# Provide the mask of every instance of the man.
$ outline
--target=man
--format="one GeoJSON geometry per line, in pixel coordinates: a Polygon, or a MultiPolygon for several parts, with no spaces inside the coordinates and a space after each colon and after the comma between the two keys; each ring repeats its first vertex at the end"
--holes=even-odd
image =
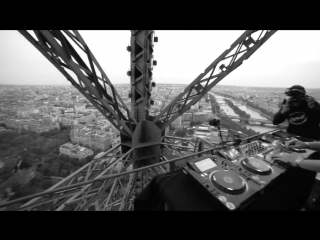
{"type": "Polygon", "coordinates": [[[289,125],[286,132],[288,132],[302,137],[309,138],[316,140],[320,140],[320,126],[319,128],[320,120],[320,104],[311,97],[306,94],[305,88],[299,85],[295,85],[288,89],[287,89],[285,93],[288,97],[284,100],[279,111],[274,115],[273,122],[274,125],[278,125],[288,119],[289,125]]]}

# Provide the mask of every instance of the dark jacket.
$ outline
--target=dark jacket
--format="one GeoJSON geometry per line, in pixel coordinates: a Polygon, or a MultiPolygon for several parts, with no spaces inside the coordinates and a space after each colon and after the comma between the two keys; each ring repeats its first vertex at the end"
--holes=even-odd
{"type": "Polygon", "coordinates": [[[310,107],[307,102],[303,101],[298,107],[292,107],[288,113],[284,114],[281,113],[281,109],[274,115],[273,122],[274,125],[278,125],[288,119],[289,125],[286,132],[290,133],[307,138],[311,138],[315,140],[320,140],[320,126],[319,128],[320,121],[320,105],[318,102],[314,102],[314,106],[310,107]]]}

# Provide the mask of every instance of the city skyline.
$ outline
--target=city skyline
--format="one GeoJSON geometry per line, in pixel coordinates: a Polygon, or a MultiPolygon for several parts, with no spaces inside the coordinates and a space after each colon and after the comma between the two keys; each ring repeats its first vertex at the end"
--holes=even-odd
{"type": "MultiPolygon", "coordinates": [[[[320,39],[320,31],[278,31],[255,53],[239,68],[221,81],[219,85],[246,87],[266,87],[285,88],[297,84],[302,85],[306,88],[320,88],[320,71],[318,67],[320,63],[320,47],[317,43],[320,39]]],[[[162,84],[189,84],[213,61],[224,51],[241,35],[244,31],[155,31],[160,40],[155,45],[154,56],[158,63],[153,72],[155,82],[162,84]]],[[[0,57],[0,85],[71,85],[57,69],[41,54],[17,31],[0,31],[0,49],[2,53],[0,57]]],[[[113,84],[129,84],[130,80],[126,73],[130,67],[130,55],[125,48],[130,44],[130,31],[79,31],[102,67],[113,84]]]]}
{"type": "MultiPolygon", "coordinates": [[[[217,87],[219,88],[230,87],[246,89],[253,89],[257,88],[266,89],[274,89],[281,90],[289,88],[287,87],[270,87],[250,86],[246,86],[228,85],[224,85],[219,83],[212,88],[213,89],[217,87]]],[[[48,87],[72,87],[72,85],[67,82],[66,84],[54,85],[42,85],[31,84],[27,85],[27,84],[22,85],[16,84],[0,84],[0,88],[2,86],[10,87],[8,86],[27,87],[36,86],[41,87],[39,86],[48,87]]],[[[156,85],[161,86],[171,86],[169,85],[175,86],[184,87],[188,86],[188,84],[180,83],[182,84],[176,83],[178,84],[163,83],[159,83],[156,85]]],[[[119,84],[114,84],[114,86],[130,86],[130,83],[117,83],[119,84]]],[[[320,89],[320,87],[316,88],[304,88],[307,90],[309,89],[313,91],[318,90],[320,89]]]]}
{"type": "MultiPolygon", "coordinates": [[[[62,188],[72,189],[79,184],[86,185],[94,179],[135,169],[126,159],[122,161],[119,157],[123,158],[121,147],[130,145],[130,139],[121,136],[119,126],[120,121],[109,121],[105,116],[105,110],[100,111],[89,103],[87,99],[71,86],[42,85],[36,86],[15,85],[11,87],[0,87],[0,196],[0,210],[22,210],[25,206],[25,198],[36,193],[42,193],[47,190],[53,190],[55,195],[67,198],[60,202],[56,203],[45,200],[45,204],[31,205],[28,210],[84,210],[77,208],[79,202],[65,205],[66,200],[75,197],[74,193],[61,196],[62,188]]],[[[270,136],[270,131],[274,131],[283,125],[274,126],[271,121],[275,113],[279,111],[279,103],[283,96],[283,91],[255,87],[251,88],[233,87],[224,85],[212,90],[207,94],[203,94],[194,105],[180,114],[175,115],[173,121],[163,131],[166,138],[177,138],[184,139],[188,146],[168,140],[168,146],[180,147],[178,151],[166,148],[163,152],[168,160],[195,152],[197,148],[192,147],[201,139],[205,140],[204,148],[210,148],[216,144],[225,146],[224,140],[233,139],[240,152],[247,144],[248,139],[253,139],[253,144],[257,142],[257,135],[270,136]],[[208,126],[213,118],[220,118],[218,126],[208,126]],[[237,142],[244,138],[246,139],[240,148],[237,142]]],[[[153,103],[149,108],[149,116],[160,116],[163,109],[178,95],[185,86],[176,84],[158,84],[152,95],[153,103]]],[[[130,112],[132,105],[128,93],[130,84],[114,86],[130,112]]],[[[111,194],[93,183],[91,188],[98,187],[106,194],[97,202],[97,206],[111,194]]],[[[122,176],[119,187],[124,186],[130,181],[129,174],[122,176]]],[[[320,90],[314,90],[312,95],[318,102],[320,99],[320,90]]],[[[122,108],[118,110],[124,115],[128,113],[122,108]]],[[[140,129],[135,127],[134,134],[139,134],[140,129]]],[[[117,185],[109,185],[110,192],[117,185]]],[[[131,189],[137,189],[134,184],[131,189]]],[[[161,170],[168,171],[168,167],[161,170]]],[[[122,195],[115,195],[121,199],[122,195]]]]}

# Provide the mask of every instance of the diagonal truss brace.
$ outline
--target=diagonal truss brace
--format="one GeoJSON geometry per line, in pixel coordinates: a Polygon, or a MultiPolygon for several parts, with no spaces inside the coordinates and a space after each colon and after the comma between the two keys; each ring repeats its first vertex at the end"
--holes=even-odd
{"type": "Polygon", "coordinates": [[[167,105],[153,121],[155,123],[159,121],[165,121],[160,128],[163,130],[182,114],[190,109],[190,107],[196,103],[213,87],[229,74],[243,63],[243,61],[247,59],[260,47],[277,31],[275,30],[248,30],[243,33],[231,46],[230,48],[226,50],[213,62],[190,84],[185,88],[184,92],[180,93],[169,105],[167,105]],[[260,35],[254,40],[252,36],[253,32],[260,35]],[[209,77],[204,78],[208,73],[210,73],[209,77]],[[220,63],[221,65],[217,68],[220,63]]]}
{"type": "Polygon", "coordinates": [[[93,105],[120,131],[131,138],[132,133],[125,123],[127,121],[136,123],[135,119],[131,115],[129,110],[126,106],[118,93],[97,61],[78,31],[56,30],[34,30],[37,39],[30,34],[25,30],[19,30],[20,33],[36,48],[66,77],[68,81],[84,95],[90,102],[93,105]],[[71,41],[77,45],[87,56],[90,67],[90,69],[72,45],[71,41]],[[76,79],[69,74],[70,71],[74,73],[78,79],[76,79]],[[100,76],[97,75],[99,71],[100,76]]]}

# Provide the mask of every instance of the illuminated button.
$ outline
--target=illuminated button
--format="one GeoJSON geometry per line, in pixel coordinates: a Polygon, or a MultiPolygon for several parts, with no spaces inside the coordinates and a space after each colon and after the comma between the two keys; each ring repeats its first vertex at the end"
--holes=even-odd
{"type": "Polygon", "coordinates": [[[230,183],[234,182],[233,181],[232,179],[228,177],[225,177],[223,178],[225,182],[230,183]]]}
{"type": "Polygon", "coordinates": [[[234,210],[235,208],[234,204],[230,203],[232,202],[227,202],[226,205],[230,210],[234,210]]]}
{"type": "Polygon", "coordinates": [[[226,202],[227,201],[226,197],[222,196],[218,196],[218,199],[222,202],[226,202]]]}

